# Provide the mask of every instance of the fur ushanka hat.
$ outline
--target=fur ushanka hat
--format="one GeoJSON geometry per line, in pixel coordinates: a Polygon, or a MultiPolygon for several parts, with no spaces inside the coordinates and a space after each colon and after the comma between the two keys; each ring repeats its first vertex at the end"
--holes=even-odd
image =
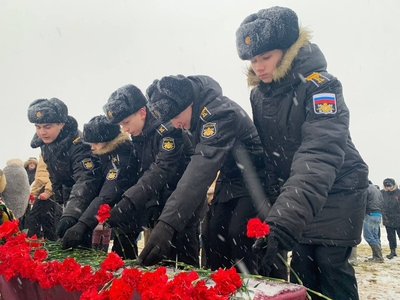
{"type": "Polygon", "coordinates": [[[255,56],[270,51],[277,49],[288,49],[299,38],[299,29],[298,18],[295,12],[289,8],[276,6],[267,9],[263,9],[245,18],[236,32],[236,42],[238,55],[243,60],[249,60],[255,56]]]}
{"type": "Polygon", "coordinates": [[[84,124],[83,135],[85,141],[89,143],[93,143],[108,142],[114,140],[121,132],[120,126],[116,124],[111,124],[108,120],[106,116],[100,115],[101,116],[96,116],[91,119],[88,123],[84,124]]]}
{"type": "Polygon", "coordinates": [[[153,115],[163,123],[167,122],[177,116],[193,102],[194,98],[194,92],[191,80],[182,75],[178,75],[176,76],[165,76],[159,80],[155,80],[147,89],[147,94],[149,101],[148,105],[153,115]]]}
{"type": "Polygon", "coordinates": [[[136,112],[141,108],[146,105],[147,101],[141,90],[132,84],[128,84],[119,88],[111,94],[107,102],[103,107],[103,110],[109,122],[113,124],[117,124],[127,117],[136,112]]]}
{"type": "Polygon", "coordinates": [[[29,122],[37,124],[58,123],[63,123],[67,122],[68,118],[68,109],[64,102],[59,99],[55,98],[51,98],[50,100],[46,99],[38,99],[34,101],[29,105],[28,112],[28,116],[29,122]]]}

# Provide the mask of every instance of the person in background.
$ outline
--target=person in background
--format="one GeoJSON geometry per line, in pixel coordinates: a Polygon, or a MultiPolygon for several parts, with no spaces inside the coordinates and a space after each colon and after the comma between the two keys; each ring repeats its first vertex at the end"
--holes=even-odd
{"type": "MultiPolygon", "coordinates": [[[[108,251],[111,234],[111,229],[103,223],[101,225],[96,218],[100,205],[107,204],[112,208],[120,200],[123,193],[137,181],[137,175],[138,171],[137,160],[134,155],[134,149],[128,133],[122,132],[119,125],[109,123],[107,119],[103,114],[92,118],[88,123],[84,124],[83,133],[84,140],[91,145],[92,153],[100,158],[104,180],[99,194],[90,204],[80,218],[77,224],[68,229],[63,239],[63,248],[75,247],[79,245],[84,237],[89,231],[93,231],[92,244],[93,248],[107,252],[108,251]]],[[[114,241],[112,250],[124,258],[137,258],[137,248],[128,243],[123,243],[118,235],[114,241]]],[[[140,216],[136,215],[131,218],[135,221],[130,223],[127,227],[127,234],[130,235],[141,231],[140,216]]]]}
{"type": "Polygon", "coordinates": [[[38,237],[43,237],[54,242],[57,238],[56,233],[56,228],[61,215],[61,207],[57,209],[54,209],[54,205],[56,205],[51,197],[53,194],[47,166],[43,160],[42,156],[40,155],[36,170],[34,182],[31,186],[29,203],[22,221],[20,218],[20,228],[28,229],[28,237],[35,235],[38,237]]]}
{"type": "Polygon", "coordinates": [[[4,173],[2,169],[0,169],[0,197],[6,186],[6,178],[4,173]]]}
{"type": "MultiPolygon", "coordinates": [[[[246,80],[252,88],[250,97],[254,121],[263,144],[267,167],[269,171],[267,185],[272,187],[271,192],[279,192],[276,196],[270,197],[274,202],[265,220],[270,225],[270,232],[266,239],[258,239],[254,246],[255,251],[263,255],[261,263],[265,275],[269,273],[277,252],[281,249],[292,251],[291,267],[299,276],[305,286],[334,299],[359,299],[354,268],[348,262],[352,247],[360,243],[366,204],[366,191],[368,187],[368,168],[352,142],[349,131],[349,111],[345,103],[340,81],[328,72],[326,59],[318,46],[310,42],[310,34],[308,30],[299,26],[298,17],[292,9],[284,7],[270,7],[247,16],[236,31],[236,44],[239,58],[250,62],[246,80]]],[[[298,282],[295,277],[291,275],[290,282],[298,282]]]]}
{"type": "MultiPolygon", "coordinates": [[[[120,202],[112,209],[110,218],[108,222],[112,227],[120,230],[136,216],[141,214],[145,217],[144,226],[148,228],[153,228],[157,222],[166,200],[175,188],[177,182],[182,175],[193,151],[193,147],[189,135],[181,129],[175,129],[160,123],[148,110],[146,97],[136,86],[129,84],[119,88],[111,94],[107,102],[103,107],[104,112],[111,123],[120,125],[124,131],[130,133],[139,167],[139,180],[124,193],[120,202]]],[[[165,255],[165,258],[198,267],[199,263],[199,242],[198,229],[201,211],[199,210],[191,216],[191,220],[181,233],[170,242],[174,245],[174,251],[165,255]]]]}
{"type": "Polygon", "coordinates": [[[393,259],[393,257],[397,256],[396,250],[397,246],[397,240],[396,233],[400,240],[400,191],[397,184],[393,178],[386,178],[383,182],[383,187],[385,187],[381,191],[383,198],[383,211],[382,209],[383,225],[385,226],[387,234],[387,238],[389,242],[390,249],[390,253],[385,256],[389,259],[393,259]]]}
{"type": "Polygon", "coordinates": [[[166,76],[153,82],[147,89],[150,110],[161,123],[171,122],[175,128],[181,128],[190,132],[195,148],[195,152],[176,189],[168,199],[157,224],[139,257],[140,262],[145,265],[152,265],[158,263],[164,254],[169,252],[172,237],[177,233],[181,232],[199,205],[203,205],[209,187],[215,179],[218,171],[220,171],[217,181],[211,207],[212,212],[209,222],[210,267],[213,270],[235,266],[239,272],[255,274],[256,270],[257,260],[251,249],[254,240],[247,236],[247,221],[257,216],[264,206],[268,205],[268,200],[263,194],[260,178],[265,170],[261,142],[253,122],[240,105],[223,95],[220,85],[209,76],[166,76]]]}
{"type": "Polygon", "coordinates": [[[3,168],[3,172],[6,179],[6,184],[3,192],[2,193],[2,199],[6,206],[12,211],[15,218],[20,219],[24,215],[29,199],[29,194],[30,188],[27,174],[23,166],[24,165],[22,160],[18,158],[9,159],[6,163],[6,167],[3,168]]]}
{"type": "Polygon", "coordinates": [[[366,214],[364,219],[363,228],[363,236],[364,238],[372,249],[372,257],[367,260],[368,262],[379,263],[385,262],[382,255],[380,235],[380,225],[382,221],[382,214],[383,198],[378,186],[378,188],[371,182],[369,182],[369,186],[367,192],[367,197],[366,214]]]}
{"type": "Polygon", "coordinates": [[[35,175],[37,166],[38,165],[38,161],[35,157],[31,157],[24,163],[24,167],[28,175],[29,183],[31,185],[35,179],[35,175]]]}
{"type": "MultiPolygon", "coordinates": [[[[31,147],[36,148],[40,147],[43,160],[46,164],[52,186],[55,201],[37,201],[37,202],[50,207],[45,208],[52,214],[58,214],[62,206],[65,206],[56,230],[56,234],[61,239],[67,230],[78,222],[79,219],[90,203],[98,194],[103,180],[100,163],[99,159],[91,153],[90,146],[83,142],[78,126],[77,122],[73,117],[68,115],[68,109],[64,102],[56,98],[48,99],[38,99],[32,102],[28,108],[28,120],[35,125],[36,132],[31,142],[31,147]]],[[[91,248],[91,233],[85,237],[84,246],[91,248]]]]}

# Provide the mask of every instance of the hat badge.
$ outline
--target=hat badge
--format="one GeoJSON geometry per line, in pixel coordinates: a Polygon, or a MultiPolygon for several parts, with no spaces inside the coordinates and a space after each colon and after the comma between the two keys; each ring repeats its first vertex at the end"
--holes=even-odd
{"type": "Polygon", "coordinates": [[[111,117],[109,118],[113,117],[113,115],[111,111],[109,109],[107,112],[108,117],[111,117]]]}
{"type": "Polygon", "coordinates": [[[251,39],[250,36],[246,36],[244,41],[246,45],[249,45],[251,43],[251,39]]]}
{"type": "Polygon", "coordinates": [[[39,110],[37,113],[36,111],[36,116],[37,118],[41,118],[42,116],[42,114],[39,110]]]}

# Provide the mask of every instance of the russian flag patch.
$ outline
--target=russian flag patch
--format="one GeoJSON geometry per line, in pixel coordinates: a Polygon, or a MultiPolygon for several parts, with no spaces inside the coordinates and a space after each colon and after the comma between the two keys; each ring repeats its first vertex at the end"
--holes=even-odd
{"type": "Polygon", "coordinates": [[[317,114],[336,114],[337,110],[336,98],[335,94],[331,93],[320,93],[322,94],[317,94],[313,95],[314,112],[317,114]]]}

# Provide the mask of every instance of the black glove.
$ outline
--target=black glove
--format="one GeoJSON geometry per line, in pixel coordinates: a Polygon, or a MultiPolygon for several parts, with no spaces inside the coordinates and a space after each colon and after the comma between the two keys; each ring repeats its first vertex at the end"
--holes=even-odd
{"type": "Polygon", "coordinates": [[[120,227],[124,225],[126,225],[125,226],[129,224],[129,222],[133,220],[133,214],[135,211],[135,205],[131,202],[129,198],[125,197],[124,197],[111,209],[110,213],[110,217],[107,222],[107,224],[111,227],[120,227]]]}
{"type": "Polygon", "coordinates": [[[155,225],[157,221],[161,214],[162,210],[162,206],[158,205],[154,205],[147,208],[146,213],[147,224],[148,228],[154,228],[155,225]]]}
{"type": "Polygon", "coordinates": [[[172,244],[172,240],[175,233],[174,229],[166,223],[160,220],[156,225],[152,231],[148,241],[146,245],[139,255],[137,262],[146,266],[150,266],[155,264],[159,262],[164,258],[168,256],[172,244]]]}
{"type": "Polygon", "coordinates": [[[262,259],[260,263],[261,274],[264,276],[268,276],[271,271],[271,267],[276,257],[279,250],[283,250],[290,251],[296,246],[297,242],[291,235],[287,233],[287,230],[281,227],[270,225],[270,233],[264,238],[260,238],[253,244],[252,249],[255,254],[263,255],[262,259]]]}
{"type": "Polygon", "coordinates": [[[73,226],[66,231],[62,239],[62,249],[73,248],[75,248],[80,245],[85,235],[92,229],[82,222],[79,222],[73,226]]]}
{"type": "Polygon", "coordinates": [[[67,230],[77,223],[77,221],[76,219],[72,217],[66,216],[67,217],[62,217],[59,222],[56,232],[59,238],[62,238],[67,230]]]}

